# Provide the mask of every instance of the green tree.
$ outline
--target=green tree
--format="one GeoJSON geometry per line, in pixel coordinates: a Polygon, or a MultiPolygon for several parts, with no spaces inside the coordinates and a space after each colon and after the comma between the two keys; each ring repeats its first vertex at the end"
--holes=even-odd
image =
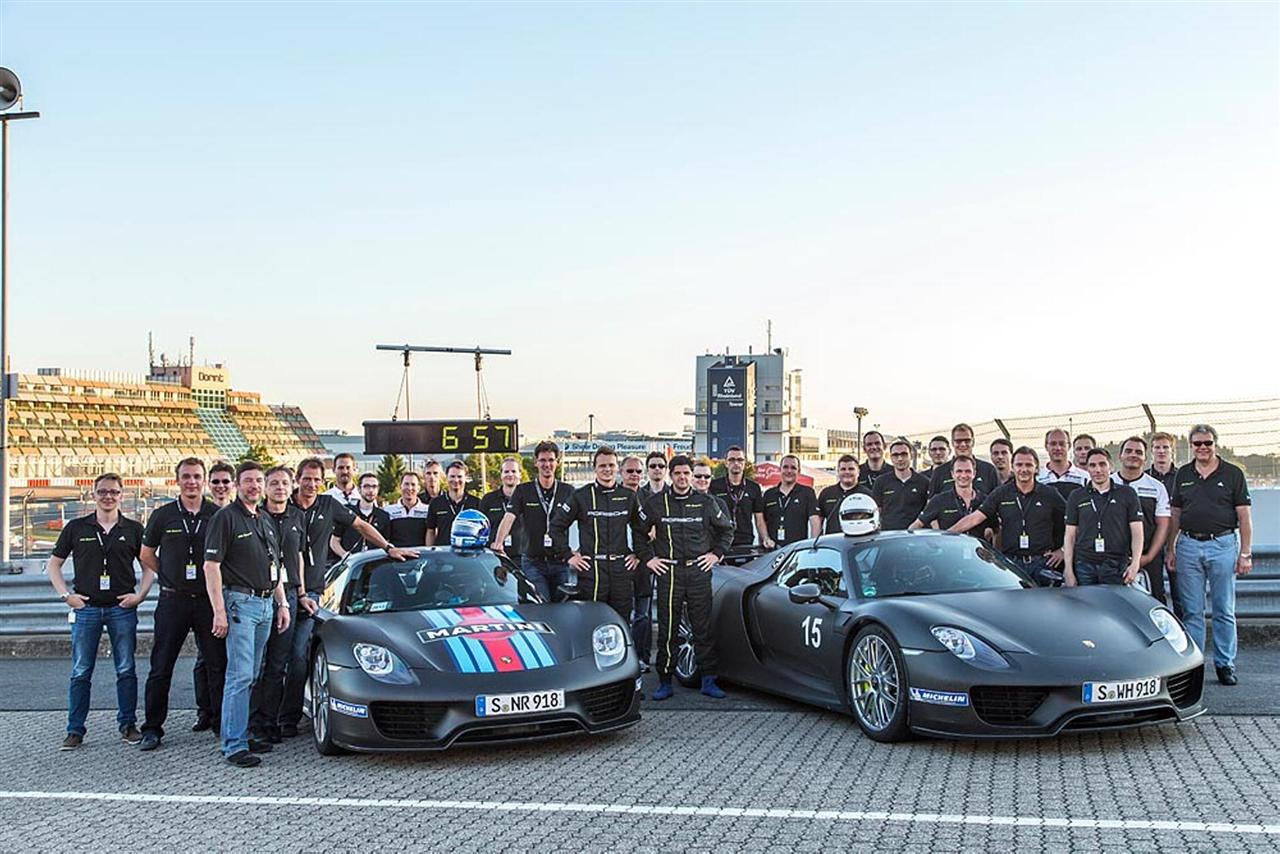
{"type": "Polygon", "coordinates": [[[409,470],[405,461],[399,454],[388,454],[383,457],[376,471],[379,483],[379,493],[386,502],[390,503],[399,499],[400,491],[400,485],[403,475],[409,470]]]}
{"type": "Polygon", "coordinates": [[[275,459],[262,444],[251,444],[244,454],[243,453],[237,462],[253,461],[259,463],[265,469],[269,469],[279,464],[275,459]]]}
{"type": "MultiPolygon", "coordinates": [[[[727,477],[727,465],[723,462],[718,462],[713,467],[713,478],[727,477]]],[[[753,461],[749,460],[745,463],[744,477],[753,479],[755,478],[756,468],[753,461]]]]}
{"type": "MultiPolygon", "coordinates": [[[[473,454],[466,457],[463,461],[468,470],[468,480],[466,491],[479,497],[483,494],[480,475],[482,454],[473,454]]],[[[491,454],[484,455],[488,490],[496,489],[500,484],[500,477],[502,462],[507,454],[491,454]]]]}
{"type": "MultiPolygon", "coordinates": [[[[532,457],[521,455],[520,458],[522,467],[524,471],[524,480],[532,481],[537,479],[538,474],[536,465],[532,457]]],[[[560,480],[563,476],[563,460],[557,466],[555,477],[560,480]]]]}

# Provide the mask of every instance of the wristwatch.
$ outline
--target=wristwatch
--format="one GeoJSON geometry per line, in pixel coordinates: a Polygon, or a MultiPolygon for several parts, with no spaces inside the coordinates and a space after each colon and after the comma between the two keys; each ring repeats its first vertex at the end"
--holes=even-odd
{"type": "Polygon", "coordinates": [[[59,595],[59,599],[64,602],[66,601],[71,594],[70,592],[64,592],[59,595]]]}
{"type": "Polygon", "coordinates": [[[1246,559],[1251,559],[1252,556],[1251,553],[1240,553],[1238,557],[1246,559]]]}

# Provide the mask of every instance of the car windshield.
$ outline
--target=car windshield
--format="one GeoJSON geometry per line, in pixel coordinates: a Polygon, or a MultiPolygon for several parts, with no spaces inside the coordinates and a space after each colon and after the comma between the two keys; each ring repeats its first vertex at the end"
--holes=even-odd
{"type": "Polygon", "coordinates": [[[1033,587],[1034,583],[1014,564],[982,542],[966,535],[914,534],[877,540],[853,552],[851,558],[857,589],[862,598],[880,598],[1033,587]]]}
{"type": "Polygon", "coordinates": [[[522,577],[489,551],[463,552],[443,550],[421,552],[418,558],[404,561],[380,560],[364,567],[353,583],[345,612],[355,614],[509,604],[530,601],[534,590],[522,577]]]}

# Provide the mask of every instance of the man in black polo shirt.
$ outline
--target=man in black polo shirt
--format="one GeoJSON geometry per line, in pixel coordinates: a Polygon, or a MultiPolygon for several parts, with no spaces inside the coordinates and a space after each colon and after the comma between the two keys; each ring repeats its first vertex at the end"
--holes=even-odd
{"type": "Polygon", "coordinates": [[[845,497],[855,493],[871,495],[870,488],[859,481],[860,471],[856,458],[850,454],[845,454],[838,459],[837,466],[838,482],[824,488],[817,496],[819,514],[824,521],[824,533],[839,533],[841,529],[838,516],[838,508],[845,497]]]}
{"type": "MultiPolygon", "coordinates": [[[[987,495],[999,485],[999,476],[993,465],[985,461],[977,460],[973,456],[974,432],[972,427],[965,423],[959,423],[952,428],[951,434],[955,457],[964,456],[974,460],[976,467],[973,487],[987,495]]],[[[929,496],[940,494],[952,488],[953,480],[951,473],[953,460],[942,463],[931,470],[929,496]]]]}
{"type": "Polygon", "coordinates": [[[85,723],[89,709],[91,682],[103,627],[108,631],[116,674],[117,724],[123,741],[136,745],[142,738],[136,727],[137,682],[134,659],[136,645],[137,607],[146,594],[134,591],[137,583],[134,567],[142,546],[143,526],[135,520],[124,518],[119,511],[122,486],[121,476],[111,473],[99,475],[93,483],[96,512],[70,521],[62,529],[46,568],[52,586],[74,614],[71,631],[73,668],[70,676],[68,722],[61,750],[79,749],[86,733],[85,723]],[[73,558],[73,589],[69,592],[61,570],[67,557],[73,558]]]}
{"type": "Polygon", "coordinates": [[[933,470],[944,465],[950,457],[951,451],[950,441],[944,435],[937,435],[930,440],[927,446],[927,451],[929,466],[919,470],[927,479],[931,479],[933,470]]]}
{"type": "Polygon", "coordinates": [[[425,542],[427,546],[440,545],[449,545],[453,522],[464,509],[480,509],[479,499],[465,491],[468,477],[468,469],[462,461],[456,460],[448,465],[446,472],[446,490],[434,498],[429,504],[427,528],[425,534],[425,542]]]}
{"type": "Polygon", "coordinates": [[[1014,448],[1010,440],[1003,437],[999,437],[992,441],[989,447],[989,453],[992,464],[996,472],[997,486],[1010,481],[1013,477],[1012,466],[1012,455],[1014,448]]]}
{"type": "Polygon", "coordinates": [[[979,507],[948,529],[961,534],[987,522],[999,522],[999,550],[1008,557],[1022,564],[1026,573],[1039,583],[1047,585],[1057,580],[1058,569],[1063,561],[1062,546],[1065,528],[1065,501],[1057,490],[1051,486],[1037,482],[1036,476],[1039,465],[1038,455],[1030,447],[1022,446],[1013,455],[1014,480],[999,487],[985,498],[979,507]]]}
{"type": "Polygon", "coordinates": [[[1166,432],[1156,432],[1150,437],[1153,463],[1146,472],[1162,483],[1171,498],[1175,491],[1178,468],[1175,457],[1176,437],[1166,432]]]}
{"type": "Polygon", "coordinates": [[[1205,642],[1204,601],[1207,580],[1212,604],[1213,640],[1213,661],[1220,684],[1237,685],[1235,666],[1237,643],[1235,612],[1235,579],[1252,571],[1252,534],[1251,499],[1243,471],[1216,454],[1217,432],[1207,423],[1193,427],[1190,437],[1194,460],[1178,469],[1171,509],[1170,536],[1174,545],[1168,550],[1166,567],[1175,574],[1175,593],[1181,604],[1186,629],[1202,650],[1205,642]]]}
{"type": "Polygon", "coordinates": [[[892,466],[885,458],[885,441],[883,436],[879,431],[873,430],[864,434],[862,440],[863,451],[867,460],[861,464],[859,474],[859,482],[869,490],[873,488],[876,481],[882,477],[887,476],[892,472],[892,466]]]}
{"type": "Polygon", "coordinates": [[[763,491],[757,482],[745,476],[746,458],[744,450],[738,446],[732,446],[727,450],[725,459],[726,477],[711,479],[708,492],[720,498],[726,503],[735,526],[732,548],[745,548],[753,545],[757,534],[764,549],[771,548],[775,545],[769,536],[763,513],[763,491]]]}
{"type": "MultiPolygon", "coordinates": [[[[379,492],[379,482],[376,474],[369,472],[360,476],[358,484],[360,500],[350,506],[355,515],[375,529],[389,543],[391,533],[390,518],[385,510],[377,504],[379,492]]],[[[364,550],[368,545],[363,534],[356,527],[338,523],[334,527],[330,542],[330,548],[340,560],[352,552],[364,550]]]]}
{"type": "Polygon", "coordinates": [[[282,548],[274,526],[259,507],[265,486],[262,466],[246,460],[236,470],[238,500],[217,511],[211,520],[206,540],[204,569],[207,589],[214,610],[213,635],[226,639],[227,667],[222,704],[222,752],[228,762],[239,767],[254,767],[261,761],[250,749],[264,746],[248,740],[249,701],[252,684],[260,668],[268,636],[274,626],[279,633],[288,629],[290,616],[285,593],[286,572],[282,568],[282,548]]]}
{"type": "MultiPolygon", "coordinates": [[[[931,497],[917,519],[909,527],[910,531],[928,526],[936,529],[947,530],[957,521],[977,509],[985,495],[973,486],[976,469],[975,461],[969,456],[957,456],[950,463],[953,482],[951,487],[940,493],[931,497]]],[[[970,535],[983,540],[987,531],[981,527],[970,530],[970,535]]]]}
{"type": "Polygon", "coordinates": [[[912,468],[912,447],[907,440],[899,438],[890,443],[889,452],[892,468],[891,474],[878,480],[872,488],[872,497],[881,509],[881,530],[907,530],[926,506],[929,482],[925,475],[914,472],[912,468]]]}
{"type": "MultiPolygon", "coordinates": [[[[147,751],[159,748],[164,732],[173,669],[189,634],[194,634],[197,648],[204,659],[206,676],[216,696],[221,697],[225,667],[225,650],[221,641],[212,635],[213,611],[208,598],[203,573],[205,538],[209,523],[218,506],[204,498],[205,468],[203,460],[188,457],[178,464],[175,471],[180,493],[177,499],[158,508],[151,515],[145,529],[140,561],[144,567],[144,588],[148,588],[149,576],[159,575],[160,592],[154,616],[154,630],[150,669],[145,688],[145,718],[142,728],[141,750],[147,751]]],[[[211,721],[216,730],[219,721],[215,715],[211,721]]]]}
{"type": "Polygon", "coordinates": [[[553,441],[542,441],[534,448],[535,463],[538,473],[537,480],[519,484],[513,491],[510,510],[504,515],[500,528],[493,536],[493,551],[505,554],[504,542],[518,520],[523,523],[526,540],[526,551],[521,557],[522,572],[535,587],[544,602],[562,601],[563,597],[557,588],[567,580],[569,567],[560,557],[549,530],[550,517],[556,508],[569,509],[574,491],[571,486],[555,479],[561,451],[553,441]]]}
{"type": "MultiPolygon", "coordinates": [[[[489,520],[490,531],[496,534],[506,513],[510,510],[514,491],[521,481],[521,463],[516,457],[508,456],[501,462],[499,486],[482,497],[480,501],[480,509],[489,520]]],[[[524,549],[524,530],[518,516],[509,534],[504,538],[503,547],[504,551],[509,558],[518,563],[524,549]]]]}
{"type": "Polygon", "coordinates": [[[766,528],[778,547],[804,539],[818,536],[822,527],[817,497],[812,487],[797,483],[800,467],[799,458],[794,455],[785,455],[780,461],[781,483],[767,490],[763,497],[766,528]]]}
{"type": "Polygon", "coordinates": [[[1131,584],[1141,570],[1144,537],[1142,515],[1138,495],[1131,487],[1113,482],[1110,455],[1106,449],[1094,447],[1086,452],[1086,466],[1091,483],[1077,489],[1066,501],[1063,574],[1066,586],[1101,584],[1131,584]]]}

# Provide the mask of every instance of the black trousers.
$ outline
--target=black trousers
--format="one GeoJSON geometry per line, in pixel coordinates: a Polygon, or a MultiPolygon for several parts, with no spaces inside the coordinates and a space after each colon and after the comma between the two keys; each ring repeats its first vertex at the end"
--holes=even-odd
{"type": "Polygon", "coordinates": [[[220,716],[220,702],[215,706],[210,703],[210,689],[204,655],[197,648],[197,655],[192,674],[194,695],[197,708],[197,716],[199,720],[208,721],[217,720],[220,716]]]}
{"type": "Polygon", "coordinates": [[[631,627],[632,639],[641,662],[650,663],[652,654],[652,623],[651,614],[654,577],[652,571],[642,564],[635,572],[635,589],[631,627]]]}
{"type": "MultiPolygon", "coordinates": [[[[167,718],[173,669],[189,634],[194,633],[197,647],[204,662],[206,685],[221,698],[226,666],[226,656],[224,642],[212,634],[213,609],[206,593],[187,594],[161,589],[154,617],[154,633],[149,675],[145,687],[145,720],[141,730],[163,736],[163,726],[167,718]]],[[[208,718],[215,721],[219,718],[220,704],[208,718]]]]}
{"type": "Polygon", "coordinates": [[[710,622],[712,599],[711,572],[683,562],[657,578],[656,586],[658,631],[658,644],[656,668],[661,679],[669,679],[674,670],[678,644],[677,629],[682,609],[686,609],[692,627],[698,666],[703,677],[715,675],[718,663],[710,622]]]}
{"type": "Polygon", "coordinates": [[[273,620],[263,658],[262,668],[251,687],[249,718],[249,731],[252,736],[257,737],[279,732],[286,676],[290,657],[298,607],[295,591],[286,595],[291,618],[289,626],[284,632],[277,632],[273,620]]]}
{"type": "Polygon", "coordinates": [[[636,573],[647,570],[639,566],[634,570],[627,570],[625,560],[620,558],[607,560],[592,558],[592,570],[578,573],[579,598],[584,601],[593,601],[606,603],[621,616],[624,622],[629,624],[633,606],[636,573]]]}

